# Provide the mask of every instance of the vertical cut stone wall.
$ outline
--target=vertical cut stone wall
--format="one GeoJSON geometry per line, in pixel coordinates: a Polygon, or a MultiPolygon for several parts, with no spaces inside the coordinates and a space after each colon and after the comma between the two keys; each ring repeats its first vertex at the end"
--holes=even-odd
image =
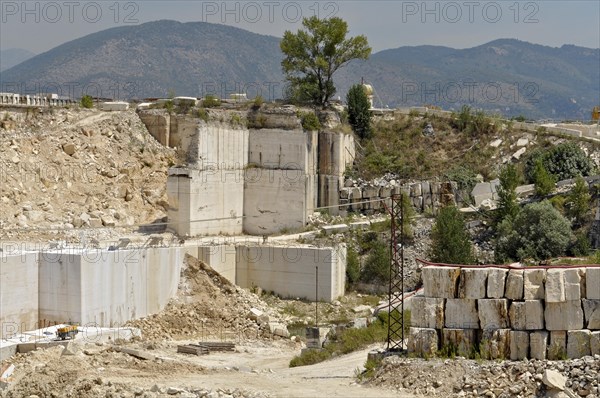
{"type": "Polygon", "coordinates": [[[543,269],[468,268],[433,266],[425,266],[423,270],[424,296],[412,298],[412,314],[408,345],[409,352],[421,355],[432,355],[441,349],[450,349],[462,356],[470,356],[478,352],[483,358],[520,360],[525,358],[546,359],[579,358],[590,355],[600,355],[600,267],[551,268],[543,269]]]}

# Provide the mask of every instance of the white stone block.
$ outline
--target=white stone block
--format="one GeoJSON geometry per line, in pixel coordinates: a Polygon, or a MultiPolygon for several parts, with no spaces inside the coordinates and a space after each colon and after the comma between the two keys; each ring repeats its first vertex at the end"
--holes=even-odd
{"type": "Polygon", "coordinates": [[[593,331],[590,336],[590,341],[591,355],[600,355],[600,331],[593,331]]]}
{"type": "Polygon", "coordinates": [[[549,339],[549,332],[545,331],[530,332],[530,359],[547,360],[547,350],[549,339]]]}
{"type": "Polygon", "coordinates": [[[524,331],[510,331],[510,360],[521,360],[527,358],[529,354],[529,333],[524,331]]]}
{"type": "Polygon", "coordinates": [[[522,300],[523,298],[524,281],[523,270],[509,270],[506,282],[505,294],[505,298],[513,300],[522,300]]]}
{"type": "Polygon", "coordinates": [[[480,299],[486,297],[486,290],[488,270],[484,268],[476,269],[472,269],[462,268],[460,275],[458,297],[468,299],[480,299]]]}
{"type": "Polygon", "coordinates": [[[477,330],[471,329],[442,329],[442,348],[450,348],[454,349],[457,355],[467,357],[470,355],[475,348],[476,340],[476,334],[477,330]]]}
{"type": "Polygon", "coordinates": [[[508,271],[507,269],[493,268],[488,270],[487,289],[487,298],[492,298],[497,299],[504,298],[505,287],[508,271]]]}
{"type": "Polygon", "coordinates": [[[478,312],[480,324],[480,328],[485,330],[490,329],[504,329],[509,327],[508,306],[508,300],[504,299],[481,299],[477,300],[478,312]]]}
{"type": "Polygon", "coordinates": [[[448,267],[429,266],[422,269],[422,276],[424,288],[424,296],[432,298],[455,298],[457,293],[456,291],[457,281],[460,275],[460,268],[448,267]]]}
{"type": "Polygon", "coordinates": [[[600,300],[600,268],[588,268],[586,271],[586,289],[587,299],[594,300],[600,300]]]}
{"type": "Polygon", "coordinates": [[[567,332],[567,357],[570,359],[574,359],[581,358],[585,356],[589,356],[591,353],[591,348],[590,344],[591,332],[590,330],[571,330],[567,332]]]}
{"type": "Polygon", "coordinates": [[[545,297],[546,302],[551,303],[557,303],[566,301],[565,297],[564,274],[565,269],[549,269],[546,274],[545,297]]]}
{"type": "Polygon", "coordinates": [[[407,349],[409,353],[413,353],[421,356],[426,355],[434,355],[438,349],[438,334],[435,329],[410,327],[407,349]]]}
{"type": "Polygon", "coordinates": [[[444,299],[438,298],[431,298],[416,296],[411,299],[411,325],[418,328],[442,329],[444,326],[444,299]]]}
{"type": "Polygon", "coordinates": [[[579,268],[575,268],[573,269],[566,269],[564,272],[564,278],[565,300],[568,301],[580,300],[580,299],[585,297],[584,291],[585,289],[585,269],[579,268]]]}
{"type": "Polygon", "coordinates": [[[545,299],[545,291],[544,286],[546,271],[543,269],[535,269],[531,270],[524,270],[524,300],[541,300],[545,299]]]}
{"type": "Polygon", "coordinates": [[[567,354],[567,331],[551,331],[550,334],[550,343],[547,354],[549,360],[558,360],[565,359],[567,354]]]}
{"type": "Polygon", "coordinates": [[[581,301],[569,301],[561,303],[546,303],[545,314],[546,329],[552,331],[577,330],[583,328],[583,320],[584,320],[582,307],[581,305],[581,301]]]}
{"type": "Polygon", "coordinates": [[[511,328],[515,330],[539,330],[544,329],[544,308],[541,300],[528,300],[523,302],[512,302],[509,312],[511,328]]]}
{"type": "Polygon", "coordinates": [[[600,330],[600,300],[588,300],[584,299],[582,302],[584,311],[585,323],[585,328],[593,330],[600,330]]]}
{"type": "Polygon", "coordinates": [[[476,306],[476,300],[464,299],[446,299],[445,320],[445,327],[453,329],[479,329],[479,318],[476,306]]]}
{"type": "Polygon", "coordinates": [[[497,329],[495,330],[484,330],[483,329],[479,347],[480,354],[483,359],[508,359],[510,356],[510,329],[497,329]]]}

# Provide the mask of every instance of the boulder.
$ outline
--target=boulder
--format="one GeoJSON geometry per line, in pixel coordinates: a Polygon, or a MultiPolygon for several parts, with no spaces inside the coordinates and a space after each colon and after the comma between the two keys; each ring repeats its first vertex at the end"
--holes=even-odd
{"type": "Polygon", "coordinates": [[[447,328],[442,330],[442,348],[450,348],[454,349],[457,355],[465,357],[469,356],[475,347],[476,341],[476,330],[472,329],[455,329],[447,328]]]}
{"type": "Polygon", "coordinates": [[[484,359],[506,359],[510,357],[510,329],[498,329],[494,330],[483,330],[480,341],[481,341],[479,348],[481,357],[484,359]]]}
{"type": "Polygon", "coordinates": [[[505,292],[505,298],[513,300],[523,300],[524,278],[524,270],[510,270],[507,276],[505,292]]]}
{"type": "Polygon", "coordinates": [[[66,143],[62,145],[63,152],[64,151],[67,155],[71,156],[76,152],[76,148],[75,144],[71,143],[66,143]]]}
{"type": "Polygon", "coordinates": [[[593,331],[590,336],[590,341],[591,355],[600,355],[600,331],[593,331]]]}
{"type": "Polygon", "coordinates": [[[544,308],[541,300],[527,300],[523,302],[512,302],[509,312],[509,316],[511,324],[511,328],[515,330],[539,330],[544,329],[544,308]]]}
{"type": "Polygon", "coordinates": [[[588,268],[586,271],[586,287],[587,287],[586,291],[587,299],[592,300],[600,300],[600,266],[595,268],[588,268]]]}
{"type": "Polygon", "coordinates": [[[548,269],[546,274],[545,297],[546,302],[551,303],[557,303],[566,301],[565,297],[564,274],[565,269],[548,269]]]}
{"type": "Polygon", "coordinates": [[[530,333],[530,343],[529,341],[530,349],[530,359],[547,360],[547,350],[549,338],[549,332],[545,331],[536,331],[530,333]]]}
{"type": "Polygon", "coordinates": [[[568,301],[560,303],[546,303],[545,310],[545,317],[546,329],[552,331],[578,330],[583,328],[584,318],[580,299],[576,301],[568,301]]]}
{"type": "Polygon", "coordinates": [[[462,268],[460,275],[458,293],[458,298],[473,299],[480,299],[486,297],[486,290],[488,269],[482,268],[462,268]]]}
{"type": "Polygon", "coordinates": [[[479,317],[476,305],[476,300],[464,299],[446,299],[445,320],[445,327],[453,329],[479,329],[479,317]]]}
{"type": "Polygon", "coordinates": [[[524,300],[545,300],[545,293],[544,284],[545,280],[546,270],[542,269],[535,269],[531,270],[524,270],[524,300]]]}
{"type": "Polygon", "coordinates": [[[558,372],[547,368],[544,372],[542,380],[544,384],[548,389],[555,390],[564,391],[566,386],[567,378],[558,372]]]}
{"type": "Polygon", "coordinates": [[[551,331],[550,334],[550,343],[547,354],[549,360],[561,360],[566,358],[567,352],[567,331],[551,331]]]}
{"type": "Polygon", "coordinates": [[[582,358],[582,357],[591,355],[591,345],[590,347],[591,331],[589,330],[571,330],[567,332],[567,358],[572,359],[582,358]]]}
{"type": "Polygon", "coordinates": [[[493,268],[488,270],[487,285],[487,298],[501,299],[505,297],[504,295],[507,275],[509,270],[497,268],[493,268]]]}
{"type": "Polygon", "coordinates": [[[528,357],[529,353],[529,333],[525,331],[510,331],[510,360],[522,360],[528,357]]]}
{"type": "Polygon", "coordinates": [[[444,299],[438,298],[432,298],[418,296],[411,298],[411,325],[420,328],[442,329],[444,326],[444,299]]]}
{"type": "Polygon", "coordinates": [[[480,325],[480,328],[484,330],[491,329],[504,329],[509,327],[508,304],[508,300],[504,299],[481,299],[477,301],[478,313],[480,325]]]}
{"type": "Polygon", "coordinates": [[[565,300],[568,301],[580,300],[580,299],[585,297],[585,268],[575,268],[573,269],[564,269],[564,280],[565,300]]]}
{"type": "Polygon", "coordinates": [[[582,301],[584,313],[585,325],[586,329],[596,330],[600,330],[600,300],[588,300],[584,299],[582,301]]]}
{"type": "Polygon", "coordinates": [[[435,329],[410,327],[409,332],[408,343],[407,347],[409,353],[413,353],[420,356],[432,356],[438,351],[438,334],[435,329]]]}
{"type": "Polygon", "coordinates": [[[424,290],[424,296],[432,298],[455,298],[457,294],[456,288],[458,279],[460,275],[460,268],[448,267],[428,266],[422,268],[422,275],[424,290]]]}

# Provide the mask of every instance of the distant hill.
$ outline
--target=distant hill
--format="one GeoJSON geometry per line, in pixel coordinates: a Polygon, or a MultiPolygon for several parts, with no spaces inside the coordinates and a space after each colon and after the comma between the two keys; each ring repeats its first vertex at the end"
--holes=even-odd
{"type": "Polygon", "coordinates": [[[557,48],[538,45],[512,39],[501,39],[474,48],[459,50],[443,47],[426,46],[406,47],[382,51],[373,55],[369,61],[355,64],[339,78],[343,84],[348,84],[359,76],[365,76],[377,91],[376,105],[403,106],[430,104],[441,106],[445,109],[458,109],[465,104],[514,116],[521,114],[535,118],[566,118],[589,119],[592,107],[600,104],[600,50],[567,45],[557,48]]]}
{"type": "MultiPolygon", "coordinates": [[[[80,95],[83,87],[92,95],[123,99],[167,96],[170,91],[180,95],[199,97],[211,91],[223,97],[237,91],[247,91],[250,97],[260,93],[266,99],[281,98],[285,92],[280,63],[282,56],[279,47],[279,38],[261,35],[228,26],[198,22],[184,23],[163,20],[140,25],[112,28],[71,41],[30,59],[0,75],[1,82],[26,82],[51,87],[59,86],[67,94],[74,90],[75,95],[80,95]]],[[[353,62],[336,75],[337,94],[343,98],[349,87],[363,78],[374,86],[376,94],[375,105],[392,107],[431,104],[447,109],[458,109],[465,104],[510,116],[522,114],[528,118],[589,119],[592,106],[600,104],[600,49],[591,49],[567,45],[557,48],[533,44],[512,39],[501,39],[469,49],[460,50],[437,46],[402,47],[374,53],[370,60],[353,62]]]]}
{"type": "Polygon", "coordinates": [[[0,72],[6,70],[23,62],[35,56],[35,53],[24,49],[16,48],[10,48],[12,49],[0,50],[0,72]]]}

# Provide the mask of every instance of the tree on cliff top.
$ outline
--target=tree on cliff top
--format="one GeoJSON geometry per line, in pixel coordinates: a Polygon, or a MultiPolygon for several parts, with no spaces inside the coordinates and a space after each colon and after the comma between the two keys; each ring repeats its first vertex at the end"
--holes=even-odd
{"type": "Polygon", "coordinates": [[[321,107],[326,107],[336,90],[333,81],[334,73],[353,59],[366,59],[372,54],[366,36],[361,35],[354,37],[346,38],[348,31],[347,23],[340,18],[320,19],[315,16],[303,19],[304,28],[296,33],[285,31],[280,47],[285,56],[282,62],[282,67],[287,79],[290,83],[293,97],[299,101],[308,102],[321,107]]]}

